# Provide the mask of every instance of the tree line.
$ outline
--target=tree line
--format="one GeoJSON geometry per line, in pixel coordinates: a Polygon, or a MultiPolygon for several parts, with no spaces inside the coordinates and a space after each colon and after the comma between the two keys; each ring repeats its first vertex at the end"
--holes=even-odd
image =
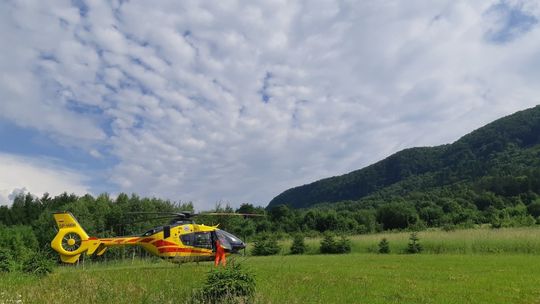
{"type": "MultiPolygon", "coordinates": [[[[361,234],[397,229],[420,230],[429,227],[440,227],[447,229],[470,227],[481,224],[489,224],[493,227],[530,226],[540,222],[540,195],[532,191],[514,193],[514,187],[520,188],[527,178],[521,177],[507,179],[487,178],[479,182],[475,190],[466,185],[453,185],[424,192],[412,192],[405,195],[383,195],[371,196],[358,201],[347,201],[329,204],[321,204],[305,209],[293,209],[286,205],[278,205],[267,209],[247,203],[235,209],[227,205],[217,204],[212,212],[258,213],[267,215],[263,217],[200,216],[195,221],[209,225],[219,224],[220,228],[230,232],[247,241],[251,241],[260,234],[291,235],[299,233],[309,236],[319,236],[326,232],[337,232],[341,234],[361,234]]],[[[13,256],[25,256],[35,251],[53,254],[49,244],[57,232],[52,213],[56,211],[71,211],[90,236],[109,237],[141,234],[153,227],[167,224],[166,220],[146,220],[143,215],[127,214],[131,212],[176,212],[195,209],[191,202],[180,202],[122,194],[113,199],[105,193],[95,197],[89,194],[82,196],[64,193],[53,197],[46,194],[39,198],[29,194],[17,196],[10,207],[0,206],[0,246],[10,251],[13,256]]],[[[133,254],[146,255],[140,248],[114,248],[105,254],[105,259],[121,258],[133,254]]]]}

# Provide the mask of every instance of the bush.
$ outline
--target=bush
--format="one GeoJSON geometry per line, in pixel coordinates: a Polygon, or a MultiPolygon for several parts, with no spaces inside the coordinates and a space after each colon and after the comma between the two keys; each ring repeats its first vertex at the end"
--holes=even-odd
{"type": "Polygon", "coordinates": [[[336,244],[336,252],[334,253],[350,253],[351,251],[351,244],[350,240],[345,237],[346,236],[341,236],[339,241],[336,244]]]}
{"type": "Polygon", "coordinates": [[[46,253],[37,251],[31,255],[23,262],[22,268],[23,272],[24,272],[40,276],[44,276],[52,272],[54,268],[54,261],[50,259],[46,253]]]}
{"type": "Polygon", "coordinates": [[[351,251],[351,247],[350,240],[348,240],[345,236],[341,236],[340,240],[338,241],[335,240],[333,235],[329,233],[327,233],[321,242],[320,247],[320,252],[323,253],[328,253],[332,254],[339,253],[348,253],[351,251]]]}
{"type": "Polygon", "coordinates": [[[419,244],[419,239],[416,232],[412,232],[410,236],[408,246],[406,250],[407,253],[413,254],[420,253],[423,249],[420,243],[419,244]]]}
{"type": "Polygon", "coordinates": [[[251,253],[255,256],[265,256],[278,254],[280,252],[280,248],[274,235],[267,235],[263,234],[256,237],[251,253]]]}
{"type": "Polygon", "coordinates": [[[306,246],[304,242],[304,236],[300,234],[298,234],[294,236],[292,246],[291,244],[290,253],[293,254],[303,254],[306,250],[306,246]]]}
{"type": "Polygon", "coordinates": [[[334,237],[332,234],[328,233],[326,233],[323,238],[323,239],[320,244],[320,252],[323,253],[333,253],[335,249],[334,248],[336,247],[334,237]]]}
{"type": "Polygon", "coordinates": [[[202,287],[193,294],[191,301],[193,303],[248,303],[252,302],[255,291],[255,281],[253,275],[249,272],[242,269],[241,264],[235,264],[231,267],[221,268],[215,268],[209,272],[206,281],[202,287]]]}
{"type": "Polygon", "coordinates": [[[389,254],[390,252],[390,248],[389,243],[386,238],[384,238],[379,242],[378,247],[378,252],[382,254],[389,254]]]}
{"type": "Polygon", "coordinates": [[[453,224],[446,224],[442,226],[442,230],[446,232],[451,232],[456,230],[456,226],[453,224]]]}
{"type": "Polygon", "coordinates": [[[0,248],[0,272],[11,272],[15,270],[16,264],[13,258],[13,256],[9,250],[5,248],[0,248]]]}

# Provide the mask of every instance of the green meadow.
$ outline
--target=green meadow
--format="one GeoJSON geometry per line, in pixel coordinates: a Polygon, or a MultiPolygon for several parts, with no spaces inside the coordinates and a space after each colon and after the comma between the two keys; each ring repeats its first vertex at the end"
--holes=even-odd
{"type": "MultiPolygon", "coordinates": [[[[239,256],[229,259],[230,263],[241,263],[254,274],[256,281],[256,303],[540,303],[540,230],[532,228],[491,230],[487,229],[463,230],[450,232],[438,231],[420,232],[420,240],[425,249],[422,254],[410,255],[400,253],[407,243],[409,233],[389,233],[351,237],[354,252],[344,255],[316,255],[317,239],[306,240],[311,254],[295,256],[283,255],[265,257],[239,256]],[[393,253],[388,255],[373,253],[382,236],[389,240],[393,253]]],[[[87,262],[83,265],[57,267],[54,273],[42,278],[14,273],[0,275],[0,303],[185,303],[205,279],[207,272],[214,268],[210,262],[198,263],[175,264],[164,261],[146,260],[127,260],[122,262],[94,264],[87,262]]]]}
{"type": "MultiPolygon", "coordinates": [[[[486,227],[481,228],[446,231],[438,229],[429,230],[418,232],[418,236],[424,249],[424,253],[433,254],[489,254],[493,253],[506,254],[540,254],[540,229],[535,227],[511,228],[492,229],[486,227]]],[[[392,253],[403,253],[406,247],[410,236],[410,232],[386,232],[376,234],[358,235],[350,237],[352,246],[352,252],[361,253],[376,253],[378,249],[377,245],[383,237],[389,241],[392,253]]],[[[309,249],[309,253],[313,254],[317,253],[320,238],[305,239],[309,249]]],[[[290,245],[290,241],[282,241],[283,252],[284,254],[290,245]]]]}

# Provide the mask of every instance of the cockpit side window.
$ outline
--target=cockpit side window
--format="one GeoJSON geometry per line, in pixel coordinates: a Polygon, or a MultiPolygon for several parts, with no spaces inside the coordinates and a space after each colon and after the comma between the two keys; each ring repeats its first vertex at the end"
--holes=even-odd
{"type": "Polygon", "coordinates": [[[188,233],[190,234],[184,234],[180,236],[181,243],[187,246],[193,246],[192,243],[193,245],[194,234],[192,233],[188,233]]]}
{"type": "Polygon", "coordinates": [[[192,233],[181,235],[180,238],[183,244],[187,246],[191,246],[195,247],[208,249],[212,249],[212,242],[211,233],[209,232],[194,232],[196,233],[192,233]]]}

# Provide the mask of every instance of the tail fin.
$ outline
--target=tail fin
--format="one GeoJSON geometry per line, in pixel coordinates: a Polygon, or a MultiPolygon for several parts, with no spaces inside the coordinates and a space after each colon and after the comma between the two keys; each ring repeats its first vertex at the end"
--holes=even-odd
{"type": "Polygon", "coordinates": [[[54,217],[59,231],[51,243],[51,247],[60,254],[61,260],[66,263],[74,263],[78,261],[80,254],[88,250],[89,242],[88,244],[89,237],[82,227],[70,212],[63,212],[59,213],[55,213],[54,217]]]}
{"type": "Polygon", "coordinates": [[[88,239],[89,237],[82,227],[75,218],[70,212],[65,212],[63,213],[55,213],[54,216],[57,226],[59,230],[66,229],[73,230],[79,233],[80,236],[84,239],[88,239]]]}

